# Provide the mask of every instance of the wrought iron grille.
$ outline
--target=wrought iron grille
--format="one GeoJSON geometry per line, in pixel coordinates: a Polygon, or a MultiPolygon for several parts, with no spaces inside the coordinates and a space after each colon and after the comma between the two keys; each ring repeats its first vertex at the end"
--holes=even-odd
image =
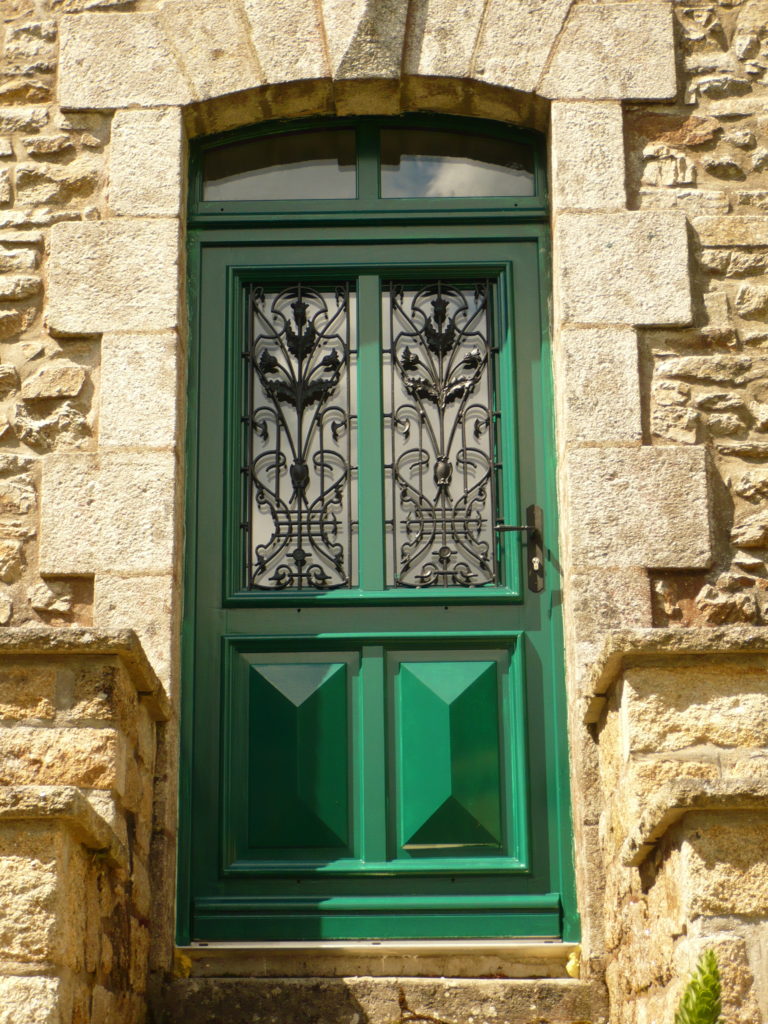
{"type": "Polygon", "coordinates": [[[244,480],[245,588],[271,591],[339,588],[354,585],[354,559],[352,535],[356,528],[354,487],[356,479],[354,434],[356,425],[354,316],[350,315],[355,296],[348,283],[315,285],[297,283],[281,289],[250,285],[247,348],[243,355],[246,368],[246,411],[243,417],[246,434],[247,463],[243,468],[244,480]]]}
{"type": "Polygon", "coordinates": [[[404,587],[475,587],[500,582],[493,525],[496,519],[495,422],[494,355],[488,298],[490,282],[388,283],[384,298],[388,313],[388,395],[385,382],[385,417],[389,422],[389,462],[386,467],[390,518],[387,524],[391,541],[388,562],[389,585],[404,587]]]}

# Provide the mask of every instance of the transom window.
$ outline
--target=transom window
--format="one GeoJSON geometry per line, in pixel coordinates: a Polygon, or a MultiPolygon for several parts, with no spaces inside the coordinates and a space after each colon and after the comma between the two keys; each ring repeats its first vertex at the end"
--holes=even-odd
{"type": "Polygon", "coordinates": [[[331,129],[314,122],[260,134],[258,138],[234,133],[228,144],[200,148],[193,191],[198,213],[215,213],[256,204],[278,208],[282,205],[311,204],[314,210],[349,207],[350,201],[392,210],[392,204],[434,203],[446,210],[446,201],[467,200],[496,208],[500,205],[543,207],[543,171],[540,148],[531,135],[522,131],[513,134],[502,126],[481,127],[464,119],[416,116],[403,120],[370,118],[336,122],[331,129]]]}

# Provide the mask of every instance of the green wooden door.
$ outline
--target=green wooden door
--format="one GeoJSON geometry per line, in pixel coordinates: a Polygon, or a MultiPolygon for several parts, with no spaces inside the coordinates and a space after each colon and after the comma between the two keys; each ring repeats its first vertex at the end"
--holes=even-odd
{"type": "Polygon", "coordinates": [[[543,316],[547,234],[540,216],[468,216],[467,203],[400,209],[379,184],[378,123],[366,122],[357,131],[357,197],[309,222],[306,207],[268,212],[258,199],[247,209],[203,199],[193,210],[191,254],[194,335],[190,377],[190,511],[188,526],[179,930],[181,941],[542,936],[573,936],[576,925],[572,883],[563,713],[548,362],[543,316]],[[531,567],[529,534],[497,528],[524,523],[528,505],[543,509],[544,564],[531,567]]]}

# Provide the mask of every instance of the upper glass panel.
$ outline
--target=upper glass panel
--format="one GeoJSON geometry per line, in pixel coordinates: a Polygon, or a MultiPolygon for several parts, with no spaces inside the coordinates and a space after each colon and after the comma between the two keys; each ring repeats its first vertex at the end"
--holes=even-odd
{"type": "Polygon", "coordinates": [[[531,147],[488,136],[419,129],[398,128],[382,130],[380,134],[381,158],[381,198],[429,198],[531,196],[535,195],[534,156],[531,147]]]}
{"type": "Polygon", "coordinates": [[[324,199],[354,199],[356,194],[356,155],[355,134],[353,130],[312,130],[257,138],[210,150],[205,154],[203,170],[203,201],[232,201],[324,199]]]}

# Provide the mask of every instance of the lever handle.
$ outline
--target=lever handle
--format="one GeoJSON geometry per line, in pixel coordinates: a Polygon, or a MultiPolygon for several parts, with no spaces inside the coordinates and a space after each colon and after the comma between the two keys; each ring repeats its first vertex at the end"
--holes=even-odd
{"type": "Polygon", "coordinates": [[[522,525],[514,525],[497,522],[495,526],[496,532],[524,532],[528,533],[527,554],[527,581],[529,590],[534,593],[541,593],[544,588],[544,557],[543,534],[543,513],[541,507],[534,505],[529,505],[526,510],[526,523],[522,525]]]}

